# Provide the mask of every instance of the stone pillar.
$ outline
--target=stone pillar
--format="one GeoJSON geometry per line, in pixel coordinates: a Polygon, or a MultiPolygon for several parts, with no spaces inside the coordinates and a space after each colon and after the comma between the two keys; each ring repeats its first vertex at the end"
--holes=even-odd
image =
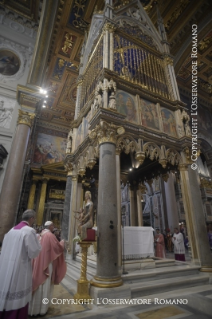
{"type": "Polygon", "coordinates": [[[61,234],[61,238],[67,241],[68,241],[69,229],[69,225],[70,207],[71,198],[72,182],[72,172],[68,172],[67,177],[65,194],[64,207],[63,212],[62,225],[61,234]]]}
{"type": "Polygon", "coordinates": [[[165,189],[164,183],[163,176],[158,177],[160,178],[160,186],[161,190],[162,202],[162,208],[164,219],[165,229],[169,228],[168,227],[168,223],[167,210],[166,202],[165,189]]]}
{"type": "Polygon", "coordinates": [[[179,219],[177,207],[176,194],[175,196],[174,180],[172,174],[173,173],[169,173],[169,177],[168,178],[164,183],[165,192],[166,202],[167,212],[168,224],[171,231],[173,234],[174,228],[179,226],[179,219]]]}
{"type": "Polygon", "coordinates": [[[104,30],[103,33],[103,49],[104,53],[103,58],[103,68],[108,68],[109,64],[109,30],[108,32],[109,28],[109,24],[105,24],[104,28],[102,29],[104,30]]]}
{"type": "Polygon", "coordinates": [[[58,0],[44,0],[42,5],[42,9],[36,41],[34,52],[31,65],[27,82],[34,85],[38,86],[42,86],[42,84],[46,69],[46,64],[49,52],[49,47],[51,42],[52,34],[58,7],[58,0]]]}
{"type": "Polygon", "coordinates": [[[46,195],[46,191],[47,187],[48,179],[44,178],[42,184],[40,198],[38,209],[37,216],[37,222],[36,224],[40,226],[41,224],[42,226],[43,220],[43,216],[45,203],[46,195]]]}
{"type": "Polygon", "coordinates": [[[69,245],[70,249],[69,251],[72,256],[72,258],[74,258],[75,246],[75,244],[73,244],[73,238],[77,235],[75,234],[76,228],[76,219],[73,217],[75,216],[74,211],[78,210],[77,209],[77,187],[78,177],[75,171],[73,171],[72,174],[72,178],[71,197],[71,202],[69,216],[69,236],[68,241],[69,239],[69,245]]]}
{"type": "Polygon", "coordinates": [[[142,195],[141,196],[141,191],[139,188],[137,191],[137,202],[138,218],[138,226],[143,226],[143,214],[141,201],[142,195]]]}
{"type": "Polygon", "coordinates": [[[133,226],[138,226],[138,215],[137,198],[137,187],[136,185],[132,185],[131,187],[130,185],[130,225],[133,226]]]}
{"type": "MultiPolygon", "coordinates": [[[[77,93],[76,102],[75,111],[75,115],[74,119],[76,120],[77,119],[80,112],[80,100],[82,92],[82,85],[83,81],[81,76],[79,80],[78,79],[77,88],[77,93]]],[[[75,147],[72,146],[72,149],[75,150],[75,147]]],[[[73,140],[72,141],[73,143],[73,140]]]]}
{"type": "Polygon", "coordinates": [[[34,209],[34,203],[35,197],[36,187],[37,181],[35,180],[33,180],[32,183],[30,190],[29,196],[27,209],[34,209]]]}
{"type": "Polygon", "coordinates": [[[110,48],[109,63],[109,69],[113,71],[114,67],[114,29],[112,25],[111,26],[109,29],[110,43],[110,48]]]}
{"type": "Polygon", "coordinates": [[[116,151],[116,178],[117,196],[117,226],[118,244],[118,260],[119,274],[121,274],[122,260],[122,234],[121,230],[122,228],[121,209],[121,189],[120,185],[121,181],[120,170],[120,152],[118,151],[116,151]]]}
{"type": "Polygon", "coordinates": [[[19,204],[19,198],[21,190],[22,175],[25,159],[26,153],[30,132],[31,125],[35,115],[30,113],[19,110],[18,124],[13,141],[3,183],[0,198],[0,221],[1,219],[0,228],[0,244],[2,241],[4,236],[14,225],[19,204]]]}
{"type": "Polygon", "coordinates": [[[103,121],[91,132],[90,137],[93,138],[98,138],[100,151],[99,160],[99,177],[98,200],[98,208],[97,223],[98,227],[97,268],[97,272],[90,284],[97,287],[116,287],[122,285],[122,280],[119,274],[118,259],[118,232],[117,205],[116,158],[116,144],[117,134],[124,134],[124,129],[103,121]]]}
{"type": "Polygon", "coordinates": [[[198,181],[197,172],[192,170],[191,167],[185,164],[179,164],[180,173],[182,193],[186,219],[189,241],[191,248],[192,255],[192,259],[193,263],[201,266],[201,270],[204,271],[212,272],[212,256],[210,250],[205,222],[203,206],[201,198],[201,194],[199,185],[198,181]]]}

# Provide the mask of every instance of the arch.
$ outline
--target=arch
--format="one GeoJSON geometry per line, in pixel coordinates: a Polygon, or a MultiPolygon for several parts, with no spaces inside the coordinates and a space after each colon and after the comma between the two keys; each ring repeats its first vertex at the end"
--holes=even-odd
{"type": "Polygon", "coordinates": [[[178,165],[181,163],[182,163],[182,158],[179,153],[175,150],[171,148],[169,149],[167,149],[165,153],[165,158],[166,156],[167,162],[168,162],[173,165],[173,166],[178,165]]]}
{"type": "Polygon", "coordinates": [[[148,28],[146,23],[141,21],[135,20],[133,18],[125,16],[118,16],[114,19],[118,26],[118,29],[122,30],[126,33],[132,35],[140,40],[144,41],[147,45],[155,49],[156,51],[163,52],[163,49],[160,42],[156,37],[154,33],[148,28]],[[136,36],[133,32],[133,28],[139,29],[139,35],[141,36],[136,36]],[[126,27],[127,24],[127,29],[126,27]]]}
{"type": "Polygon", "coordinates": [[[148,157],[152,160],[156,159],[157,161],[160,157],[160,155],[161,151],[159,147],[159,146],[154,143],[150,142],[148,142],[144,144],[143,149],[144,152],[146,157],[148,157]]]}
{"type": "Polygon", "coordinates": [[[138,149],[138,144],[135,139],[130,136],[126,135],[125,135],[121,137],[117,140],[116,146],[116,150],[117,148],[119,151],[123,151],[127,154],[129,154],[131,152],[136,152],[138,149]]]}

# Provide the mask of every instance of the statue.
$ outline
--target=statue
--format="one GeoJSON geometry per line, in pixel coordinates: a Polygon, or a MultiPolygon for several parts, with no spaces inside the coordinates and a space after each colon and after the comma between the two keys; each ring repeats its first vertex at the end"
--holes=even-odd
{"type": "Polygon", "coordinates": [[[71,153],[72,149],[72,144],[73,130],[71,129],[69,133],[67,138],[67,142],[66,153],[71,153]]]}
{"type": "Polygon", "coordinates": [[[91,193],[90,191],[86,191],[85,194],[85,201],[86,203],[83,211],[79,211],[80,215],[79,219],[80,223],[77,229],[79,237],[80,235],[81,240],[85,240],[87,237],[87,229],[92,228],[93,226],[93,203],[91,200],[91,193]]]}
{"type": "Polygon", "coordinates": [[[186,136],[191,136],[191,130],[188,122],[185,122],[185,126],[184,129],[185,127],[185,132],[186,136]]]}
{"type": "Polygon", "coordinates": [[[94,101],[93,108],[94,111],[97,111],[100,107],[104,106],[102,104],[102,98],[101,94],[96,94],[94,101]]]}
{"type": "Polygon", "coordinates": [[[182,121],[184,125],[184,129],[186,137],[187,136],[191,136],[191,130],[189,125],[190,117],[185,110],[183,110],[181,116],[182,121]]]}
{"type": "Polygon", "coordinates": [[[116,101],[114,92],[112,92],[110,97],[109,98],[109,108],[112,109],[116,110],[116,101]]]}

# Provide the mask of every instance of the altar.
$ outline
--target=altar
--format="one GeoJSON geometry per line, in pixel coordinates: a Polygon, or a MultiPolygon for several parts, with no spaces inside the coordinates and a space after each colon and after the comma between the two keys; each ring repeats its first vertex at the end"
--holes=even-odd
{"type": "Polygon", "coordinates": [[[154,229],[151,227],[123,227],[122,230],[122,255],[123,259],[127,260],[128,259],[137,259],[141,258],[154,257],[154,238],[153,233],[154,229]]]}

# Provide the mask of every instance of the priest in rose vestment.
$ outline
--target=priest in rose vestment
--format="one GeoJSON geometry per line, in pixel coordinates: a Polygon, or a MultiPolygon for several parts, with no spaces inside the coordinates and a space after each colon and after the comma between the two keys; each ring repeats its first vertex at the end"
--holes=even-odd
{"type": "Polygon", "coordinates": [[[45,228],[42,232],[40,241],[42,248],[40,255],[33,261],[33,292],[32,299],[29,306],[29,316],[38,315],[43,315],[47,313],[52,298],[54,285],[59,284],[65,276],[66,272],[66,265],[64,257],[64,243],[63,239],[60,243],[52,232],[54,228],[54,222],[48,221],[44,224],[45,228]],[[45,298],[49,299],[49,303],[45,304],[41,301],[45,298]]]}
{"type": "Polygon", "coordinates": [[[172,238],[172,241],[174,245],[174,248],[175,260],[181,261],[185,261],[185,253],[184,238],[182,234],[182,233],[179,232],[178,228],[175,228],[174,230],[174,234],[172,238]]]}
{"type": "Polygon", "coordinates": [[[28,306],[32,296],[32,269],[31,260],[36,257],[37,257],[41,250],[41,246],[36,236],[35,230],[31,227],[35,221],[36,212],[30,209],[25,211],[22,216],[22,222],[13,228],[5,235],[0,257],[0,319],[24,319],[28,318],[28,306]]]}
{"type": "Polygon", "coordinates": [[[156,232],[155,239],[156,247],[155,252],[155,256],[161,258],[165,258],[165,246],[164,237],[161,233],[159,229],[157,229],[156,232]]]}

